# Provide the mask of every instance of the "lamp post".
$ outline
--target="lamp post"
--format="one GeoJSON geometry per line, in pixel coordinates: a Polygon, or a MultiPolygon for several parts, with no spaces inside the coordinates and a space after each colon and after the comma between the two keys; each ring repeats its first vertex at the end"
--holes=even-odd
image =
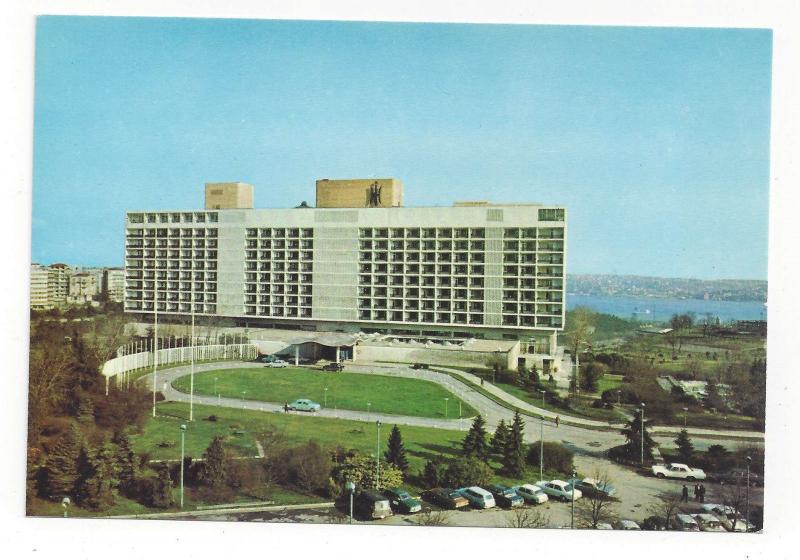
{"type": "Polygon", "coordinates": [[[575,490],[574,479],[576,479],[577,474],[575,469],[573,469],[572,474],[573,484],[572,482],[571,497],[571,528],[574,529],[574,522],[575,500],[575,490]]]}
{"type": "Polygon", "coordinates": [[[376,422],[377,433],[376,446],[376,491],[380,485],[380,431],[381,423],[379,419],[376,422]]]}
{"type": "Polygon", "coordinates": [[[749,502],[750,480],[750,472],[752,460],[753,459],[749,456],[746,457],[747,469],[747,475],[746,482],[747,486],[746,491],[746,500],[745,523],[745,532],[749,532],[749,502]]]}
{"type": "Polygon", "coordinates": [[[352,524],[353,520],[353,498],[355,487],[355,483],[348,481],[345,486],[347,491],[349,492],[350,502],[350,516],[349,523],[352,524]]]}
{"type": "Polygon", "coordinates": [[[540,475],[539,480],[544,480],[543,477],[543,438],[544,416],[541,416],[540,419],[540,475]]]}
{"type": "Polygon", "coordinates": [[[214,394],[218,394],[217,391],[217,385],[218,377],[214,377],[214,394]]]}
{"type": "Polygon", "coordinates": [[[684,413],[684,427],[686,430],[687,424],[687,419],[688,407],[684,407],[683,409],[684,413]]]}
{"type": "Polygon", "coordinates": [[[641,421],[640,435],[641,447],[641,465],[644,466],[644,438],[645,440],[644,425],[645,403],[641,403],[641,413],[640,417],[641,421]]]}
{"type": "Polygon", "coordinates": [[[187,427],[185,424],[181,424],[180,428],[181,434],[181,453],[180,476],[180,509],[183,509],[184,505],[184,463],[185,441],[185,434],[187,427]]]}
{"type": "Polygon", "coordinates": [[[327,407],[327,395],[328,387],[325,387],[324,390],[324,406],[327,407]]]}
{"type": "Polygon", "coordinates": [[[368,415],[369,417],[371,406],[371,402],[369,402],[367,403],[368,411],[368,415]]]}
{"type": "Polygon", "coordinates": [[[622,405],[621,404],[621,395],[622,391],[621,390],[617,390],[616,392],[618,396],[618,406],[622,405]]]}
{"type": "Polygon", "coordinates": [[[542,395],[542,407],[546,406],[545,405],[545,398],[546,390],[538,390],[542,395]]]}
{"type": "Polygon", "coordinates": [[[448,414],[448,402],[449,398],[447,397],[444,398],[445,406],[445,418],[447,418],[448,414]]]}
{"type": "Polygon", "coordinates": [[[68,518],[68,508],[71,502],[70,498],[65,496],[62,500],[61,504],[64,509],[64,518],[68,518]]]}

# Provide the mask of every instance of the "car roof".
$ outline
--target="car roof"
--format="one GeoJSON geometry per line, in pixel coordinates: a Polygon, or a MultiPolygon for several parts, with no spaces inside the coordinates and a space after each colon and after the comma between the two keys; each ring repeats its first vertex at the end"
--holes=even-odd
{"type": "Polygon", "coordinates": [[[552,484],[567,485],[568,483],[559,479],[555,479],[550,481],[548,481],[552,484]]]}

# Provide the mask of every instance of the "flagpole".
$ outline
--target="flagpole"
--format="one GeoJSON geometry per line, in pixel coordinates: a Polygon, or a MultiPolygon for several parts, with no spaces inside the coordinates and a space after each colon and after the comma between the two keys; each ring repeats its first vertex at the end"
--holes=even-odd
{"type": "MultiPolygon", "coordinates": [[[[189,422],[193,421],[193,390],[194,380],[195,358],[194,353],[195,349],[194,345],[195,327],[195,317],[194,288],[194,277],[192,277],[191,290],[191,336],[192,340],[191,349],[191,361],[190,384],[190,399],[189,422]]],[[[192,260],[192,276],[194,271],[194,260],[192,260]]]]}
{"type": "Polygon", "coordinates": [[[154,351],[153,384],[152,411],[152,417],[156,418],[156,401],[157,379],[158,355],[158,278],[157,271],[155,271],[154,286],[155,290],[154,295],[154,351]]]}

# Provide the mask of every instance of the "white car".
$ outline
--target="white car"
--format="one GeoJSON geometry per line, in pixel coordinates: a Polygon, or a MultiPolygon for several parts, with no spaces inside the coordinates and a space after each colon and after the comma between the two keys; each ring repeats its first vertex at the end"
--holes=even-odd
{"type": "Polygon", "coordinates": [[[736,511],[732,506],[711,503],[702,505],[704,511],[709,514],[713,514],[722,524],[726,530],[736,532],[745,532],[752,531],[756,528],[750,522],[745,522],[744,517],[741,513],[736,511]]]}
{"type": "Polygon", "coordinates": [[[653,474],[659,478],[672,478],[681,479],[689,481],[699,480],[703,480],[707,477],[702,469],[694,468],[690,467],[685,464],[677,463],[672,463],[664,465],[653,465],[651,469],[653,474]]]}
{"type": "Polygon", "coordinates": [[[530,484],[522,484],[524,485],[513,487],[513,488],[527,503],[540,504],[547,502],[549,500],[548,495],[544,493],[540,487],[530,484]]]}
{"type": "Polygon", "coordinates": [[[550,481],[538,481],[536,484],[542,491],[552,497],[566,502],[580,499],[582,495],[581,491],[572,487],[569,483],[561,480],[554,480],[550,481]]]}
{"type": "Polygon", "coordinates": [[[266,367],[275,368],[284,368],[289,366],[288,362],[278,359],[273,361],[266,364],[266,367]]]}
{"type": "Polygon", "coordinates": [[[480,509],[486,509],[495,507],[495,500],[493,495],[485,489],[475,486],[471,487],[463,488],[457,490],[461,495],[469,501],[472,507],[480,509]]]}
{"type": "Polygon", "coordinates": [[[675,515],[672,525],[674,529],[682,531],[689,531],[694,532],[701,531],[698,524],[694,517],[688,514],[680,513],[675,515]]]}
{"type": "Polygon", "coordinates": [[[709,513],[701,513],[693,515],[698,524],[701,531],[710,532],[727,532],[720,520],[715,516],[709,513]]]}
{"type": "Polygon", "coordinates": [[[616,529],[623,530],[642,530],[638,523],[632,520],[623,519],[616,522],[616,529]]]}
{"type": "Polygon", "coordinates": [[[605,522],[601,522],[596,524],[596,529],[601,530],[613,530],[613,526],[610,524],[605,522]]]}

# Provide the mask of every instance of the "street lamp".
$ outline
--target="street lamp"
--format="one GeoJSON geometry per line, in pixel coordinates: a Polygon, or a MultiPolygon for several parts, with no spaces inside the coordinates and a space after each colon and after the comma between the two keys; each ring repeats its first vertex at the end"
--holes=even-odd
{"type": "Polygon", "coordinates": [[[218,377],[214,377],[214,394],[218,394],[217,391],[217,385],[218,377]]]}
{"type": "Polygon", "coordinates": [[[687,424],[687,419],[688,407],[684,407],[683,409],[684,413],[684,427],[686,430],[687,424]]]}
{"type": "Polygon", "coordinates": [[[539,480],[544,480],[543,475],[543,438],[544,416],[540,416],[540,431],[541,429],[540,438],[540,475],[539,480]]]}
{"type": "Polygon", "coordinates": [[[324,390],[324,406],[327,407],[327,395],[328,387],[325,387],[324,390]]]}
{"type": "Polygon", "coordinates": [[[447,397],[444,398],[445,404],[445,418],[447,418],[448,414],[448,402],[449,398],[447,397]]]}
{"type": "Polygon", "coordinates": [[[645,403],[641,403],[641,413],[640,417],[641,421],[640,435],[641,447],[641,465],[644,466],[644,438],[645,440],[644,425],[645,403]]]}
{"type": "Polygon", "coordinates": [[[184,423],[180,425],[181,437],[181,453],[180,476],[180,509],[183,509],[184,505],[184,463],[185,441],[185,434],[187,427],[184,423]]]}
{"type": "Polygon", "coordinates": [[[574,468],[572,472],[572,477],[573,481],[571,485],[571,528],[574,529],[575,493],[575,485],[574,481],[577,474],[574,468]]]}
{"type": "Polygon", "coordinates": [[[376,442],[377,442],[376,449],[376,491],[380,485],[380,431],[381,423],[379,419],[376,422],[377,433],[377,437],[376,442]]]}
{"type": "Polygon", "coordinates": [[[618,396],[618,406],[622,405],[621,404],[621,395],[622,391],[621,390],[617,390],[616,392],[618,396]]]}
{"type": "Polygon", "coordinates": [[[752,460],[753,459],[749,456],[746,457],[747,469],[747,477],[746,482],[747,486],[746,491],[746,501],[745,524],[745,532],[749,532],[749,501],[750,479],[750,472],[752,460]]]}
{"type": "Polygon", "coordinates": [[[545,398],[546,390],[538,390],[542,395],[542,407],[546,406],[545,405],[545,398]]]}
{"type": "Polygon", "coordinates": [[[71,502],[70,498],[65,496],[62,500],[61,504],[64,509],[64,518],[68,518],[68,508],[71,502]]]}
{"type": "Polygon", "coordinates": [[[368,411],[368,415],[370,414],[371,404],[370,402],[367,403],[368,411]]]}
{"type": "Polygon", "coordinates": [[[349,492],[350,502],[350,519],[349,521],[351,525],[353,521],[353,498],[355,487],[355,483],[348,481],[345,486],[346,490],[349,492]]]}

